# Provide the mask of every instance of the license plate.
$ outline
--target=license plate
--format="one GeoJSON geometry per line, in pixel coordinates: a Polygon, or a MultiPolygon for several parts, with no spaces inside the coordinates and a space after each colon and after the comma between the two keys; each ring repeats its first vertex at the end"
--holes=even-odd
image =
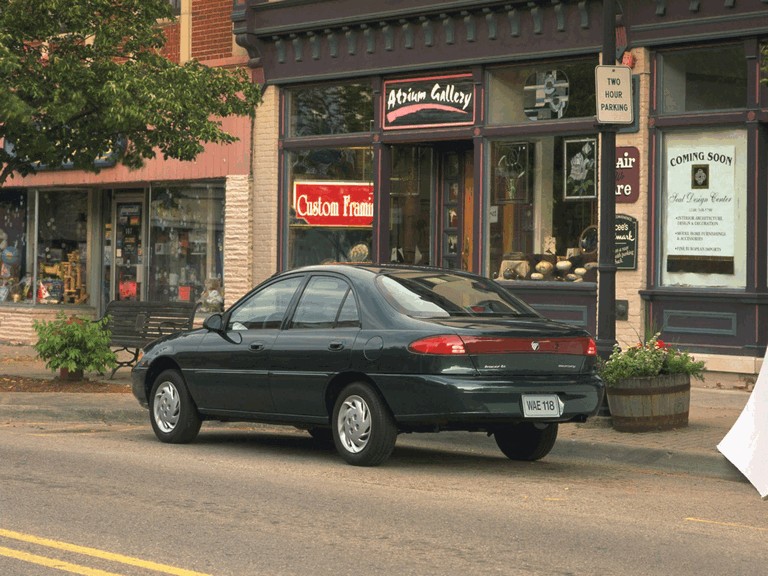
{"type": "Polygon", "coordinates": [[[533,418],[560,417],[562,414],[564,405],[557,394],[548,394],[546,395],[522,395],[523,412],[525,417],[533,418]]]}

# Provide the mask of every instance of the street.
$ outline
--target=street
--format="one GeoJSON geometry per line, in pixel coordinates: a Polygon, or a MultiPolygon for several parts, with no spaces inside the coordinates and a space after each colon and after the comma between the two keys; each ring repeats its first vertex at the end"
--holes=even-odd
{"type": "Polygon", "coordinates": [[[306,434],[291,428],[233,426],[204,428],[196,444],[169,447],[156,441],[148,426],[49,422],[38,424],[4,424],[0,429],[0,573],[5,575],[98,574],[219,574],[223,575],[470,574],[758,574],[768,562],[765,540],[768,532],[764,505],[748,483],[652,469],[639,465],[571,458],[557,451],[538,463],[510,462],[501,455],[492,439],[467,434],[402,436],[389,463],[376,469],[346,466],[334,452],[316,447],[306,434]]]}

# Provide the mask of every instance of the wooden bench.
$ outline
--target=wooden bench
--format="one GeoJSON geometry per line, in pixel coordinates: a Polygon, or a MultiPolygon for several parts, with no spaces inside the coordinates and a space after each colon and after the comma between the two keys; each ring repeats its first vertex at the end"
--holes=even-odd
{"type": "Polygon", "coordinates": [[[117,366],[113,369],[110,378],[122,367],[131,367],[138,361],[140,349],[159,337],[193,328],[195,314],[198,304],[193,302],[162,302],[119,300],[113,300],[107,304],[104,315],[110,318],[107,326],[111,332],[110,346],[118,353],[127,352],[131,357],[125,361],[118,358],[117,366]]]}

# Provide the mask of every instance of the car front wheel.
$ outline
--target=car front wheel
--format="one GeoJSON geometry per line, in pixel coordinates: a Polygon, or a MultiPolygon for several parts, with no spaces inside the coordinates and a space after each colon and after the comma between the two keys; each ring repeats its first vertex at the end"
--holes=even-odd
{"type": "Polygon", "coordinates": [[[361,466],[373,466],[381,464],[389,457],[395,446],[397,431],[392,415],[382,399],[372,387],[363,383],[355,383],[346,387],[338,397],[334,407],[332,432],[334,443],[338,452],[349,464],[361,466]]]}
{"type": "Polygon", "coordinates": [[[202,421],[181,374],[176,370],[165,370],[155,379],[150,396],[150,418],[153,430],[158,439],[167,443],[188,443],[195,439],[200,429],[202,421]]]}
{"type": "Polygon", "coordinates": [[[494,437],[499,449],[509,458],[515,460],[535,461],[542,458],[548,454],[554,446],[558,432],[558,423],[535,423],[525,422],[515,425],[507,426],[494,430],[494,437]]]}

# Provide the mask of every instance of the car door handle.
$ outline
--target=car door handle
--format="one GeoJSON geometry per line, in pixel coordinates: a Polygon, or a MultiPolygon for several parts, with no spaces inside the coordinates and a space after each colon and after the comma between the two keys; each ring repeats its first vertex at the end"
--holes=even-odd
{"type": "Polygon", "coordinates": [[[255,342],[257,343],[251,343],[249,347],[251,351],[262,351],[266,348],[264,344],[260,342],[255,342]]]}
{"type": "Polygon", "coordinates": [[[335,351],[342,350],[344,347],[344,342],[342,341],[335,341],[330,343],[328,347],[330,351],[335,351]]]}

